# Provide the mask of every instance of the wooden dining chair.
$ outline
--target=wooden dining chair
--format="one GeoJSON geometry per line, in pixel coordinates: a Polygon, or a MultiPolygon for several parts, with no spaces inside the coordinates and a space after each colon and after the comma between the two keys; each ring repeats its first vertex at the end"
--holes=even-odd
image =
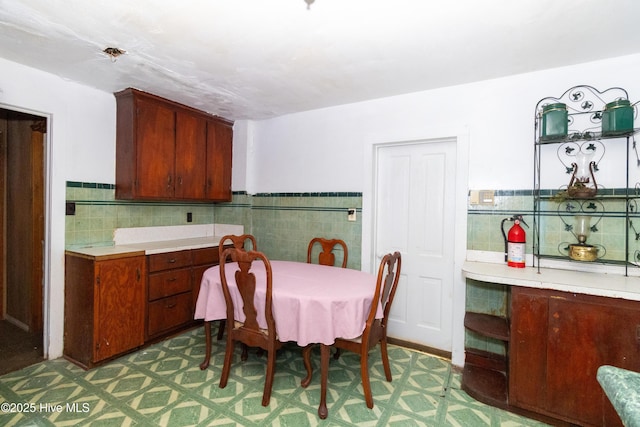
{"type": "MultiPolygon", "coordinates": [[[[246,249],[246,243],[251,242],[251,250],[257,251],[257,244],[256,239],[253,235],[247,234],[242,235],[226,235],[221,238],[219,242],[219,263],[222,259],[222,254],[226,246],[229,247],[228,243],[232,244],[235,249],[246,249]]],[[[205,347],[205,357],[203,361],[200,365],[201,370],[207,369],[210,363],[211,353],[211,321],[204,321],[205,347]]],[[[219,321],[217,336],[218,341],[222,339],[226,326],[226,320],[224,319],[219,321]]],[[[244,346],[243,355],[243,360],[246,360],[247,356],[247,350],[244,346]]]]}
{"type": "MultiPolygon", "coordinates": [[[[392,377],[388,358],[387,343],[387,333],[386,329],[392,304],[399,280],[401,268],[401,256],[400,252],[386,254],[382,259],[378,271],[376,287],[369,312],[362,335],[354,339],[337,338],[333,345],[338,348],[354,352],[360,354],[360,370],[366,404],[368,408],[373,408],[373,400],[369,377],[368,352],[380,342],[381,356],[387,381],[391,381],[392,377]],[[383,319],[375,319],[378,304],[382,304],[383,314],[383,319]]],[[[304,363],[309,373],[310,361],[310,352],[308,346],[303,352],[304,363]]]]}
{"type": "MultiPolygon", "coordinates": [[[[319,244],[322,250],[318,255],[318,264],[330,266],[335,266],[335,255],[333,251],[337,246],[341,246],[343,250],[343,258],[341,267],[346,269],[348,257],[348,249],[346,244],[343,240],[337,239],[328,239],[319,237],[315,237],[309,242],[307,256],[307,263],[312,263],[312,255],[315,245],[319,244]]],[[[333,357],[337,360],[340,356],[340,349],[337,349],[333,357]]]]}
{"type": "Polygon", "coordinates": [[[246,251],[236,248],[227,248],[222,253],[220,261],[221,282],[226,304],[227,314],[227,324],[231,326],[227,332],[227,342],[224,361],[219,387],[224,388],[227,383],[234,351],[234,345],[236,341],[252,347],[259,347],[267,352],[267,363],[262,405],[266,407],[269,403],[275,370],[276,352],[283,344],[277,339],[276,325],[272,310],[272,272],[270,262],[262,252],[254,251],[246,251]],[[266,271],[265,296],[265,306],[264,311],[266,322],[266,329],[260,328],[258,321],[258,312],[255,305],[256,278],[251,269],[255,262],[263,262],[266,271]],[[229,287],[225,269],[226,259],[234,259],[238,264],[238,269],[235,273],[235,280],[239,294],[242,300],[242,309],[245,316],[244,323],[235,319],[235,306],[229,287]]]}
{"type": "Polygon", "coordinates": [[[241,235],[226,235],[221,238],[219,244],[219,248],[220,260],[223,260],[221,255],[226,248],[225,246],[226,244],[228,248],[228,243],[232,244],[234,248],[239,249],[243,249],[246,251],[251,250],[256,251],[258,250],[256,238],[250,234],[245,234],[241,235]],[[247,247],[247,243],[251,243],[251,248],[247,247]]]}
{"type": "Polygon", "coordinates": [[[327,239],[319,237],[315,237],[310,242],[308,246],[307,263],[312,263],[312,252],[314,247],[318,242],[321,246],[322,250],[318,256],[318,263],[322,265],[335,266],[335,255],[333,251],[337,246],[341,246],[343,250],[342,268],[346,268],[348,256],[348,249],[346,244],[343,240],[337,239],[327,239]]]}

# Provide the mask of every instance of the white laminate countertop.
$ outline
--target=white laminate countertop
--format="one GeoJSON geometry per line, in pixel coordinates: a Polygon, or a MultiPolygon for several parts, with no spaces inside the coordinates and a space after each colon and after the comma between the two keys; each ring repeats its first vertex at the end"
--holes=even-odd
{"type": "Polygon", "coordinates": [[[532,267],[518,268],[509,267],[503,263],[494,263],[474,261],[465,261],[462,268],[463,276],[469,279],[492,283],[555,290],[576,293],[640,301],[640,277],[629,277],[617,274],[586,272],[548,268],[536,268],[532,267]]]}
{"type": "Polygon", "coordinates": [[[90,257],[110,257],[140,255],[149,255],[176,251],[214,247],[218,246],[221,238],[228,234],[242,235],[245,229],[241,224],[210,224],[121,228],[114,231],[114,245],[106,245],[66,248],[68,252],[90,257]]]}
{"type": "Polygon", "coordinates": [[[160,241],[142,242],[123,245],[102,246],[71,248],[66,251],[92,257],[102,257],[133,254],[142,254],[147,255],[177,251],[184,250],[212,247],[217,247],[222,236],[212,236],[206,237],[181,239],[160,241]]]}

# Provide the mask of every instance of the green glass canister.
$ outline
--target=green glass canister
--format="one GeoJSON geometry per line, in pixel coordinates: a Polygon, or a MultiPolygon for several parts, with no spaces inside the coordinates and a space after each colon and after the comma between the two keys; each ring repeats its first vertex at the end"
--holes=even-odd
{"type": "Polygon", "coordinates": [[[552,103],[554,104],[549,104],[543,107],[542,113],[541,140],[557,139],[566,136],[568,132],[568,113],[566,104],[562,103],[552,103]]]}
{"type": "Polygon", "coordinates": [[[609,136],[622,135],[633,130],[634,122],[634,109],[631,105],[629,100],[621,99],[606,104],[602,117],[602,136],[609,136]]]}

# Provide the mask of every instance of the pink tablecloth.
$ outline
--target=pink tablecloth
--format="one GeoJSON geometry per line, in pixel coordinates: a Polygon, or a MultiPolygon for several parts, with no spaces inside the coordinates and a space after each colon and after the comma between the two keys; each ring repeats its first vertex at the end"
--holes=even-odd
{"type": "MultiPolygon", "coordinates": [[[[271,261],[273,277],[273,311],[280,342],[296,341],[301,347],[311,343],[333,344],[336,338],[355,338],[363,332],[374,291],[377,277],[372,274],[355,270],[286,261],[271,261]]],[[[194,318],[208,321],[226,318],[226,306],[222,292],[219,267],[209,268],[203,275],[194,318]]],[[[266,327],[264,319],[264,283],[265,271],[261,262],[254,262],[252,270],[262,288],[257,288],[256,299],[260,301],[256,308],[261,315],[258,321],[262,327],[266,327]]],[[[226,276],[231,288],[235,288],[234,276],[238,265],[230,262],[226,267],[226,276]]],[[[242,308],[237,302],[240,298],[237,294],[233,296],[237,320],[243,320],[242,308]]],[[[377,317],[382,319],[382,310],[379,305],[377,317]]]]}

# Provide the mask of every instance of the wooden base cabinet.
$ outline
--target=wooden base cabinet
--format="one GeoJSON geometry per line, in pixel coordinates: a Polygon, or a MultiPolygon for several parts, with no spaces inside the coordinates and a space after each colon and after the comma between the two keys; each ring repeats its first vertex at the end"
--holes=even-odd
{"type": "Polygon", "coordinates": [[[194,319],[195,306],[203,273],[208,268],[218,264],[218,247],[203,248],[171,252],[147,256],[149,274],[148,279],[147,302],[147,320],[146,339],[151,340],[196,323],[194,319]]]}
{"type": "Polygon", "coordinates": [[[200,323],[194,320],[195,306],[204,270],[219,264],[218,246],[148,255],[142,251],[133,253],[98,257],[94,257],[70,251],[66,252],[65,295],[64,356],[85,369],[91,368],[105,361],[200,323]]]}
{"type": "Polygon", "coordinates": [[[91,368],[98,363],[136,348],[144,344],[144,286],[146,275],[144,252],[114,257],[91,257],[67,252],[65,256],[65,279],[64,356],[85,368],[91,368]]]}
{"type": "Polygon", "coordinates": [[[512,310],[509,373],[509,404],[540,413],[575,424],[587,426],[621,426],[621,421],[596,380],[597,367],[607,364],[634,371],[640,371],[640,302],[546,290],[517,287],[511,289],[512,310]]]}

